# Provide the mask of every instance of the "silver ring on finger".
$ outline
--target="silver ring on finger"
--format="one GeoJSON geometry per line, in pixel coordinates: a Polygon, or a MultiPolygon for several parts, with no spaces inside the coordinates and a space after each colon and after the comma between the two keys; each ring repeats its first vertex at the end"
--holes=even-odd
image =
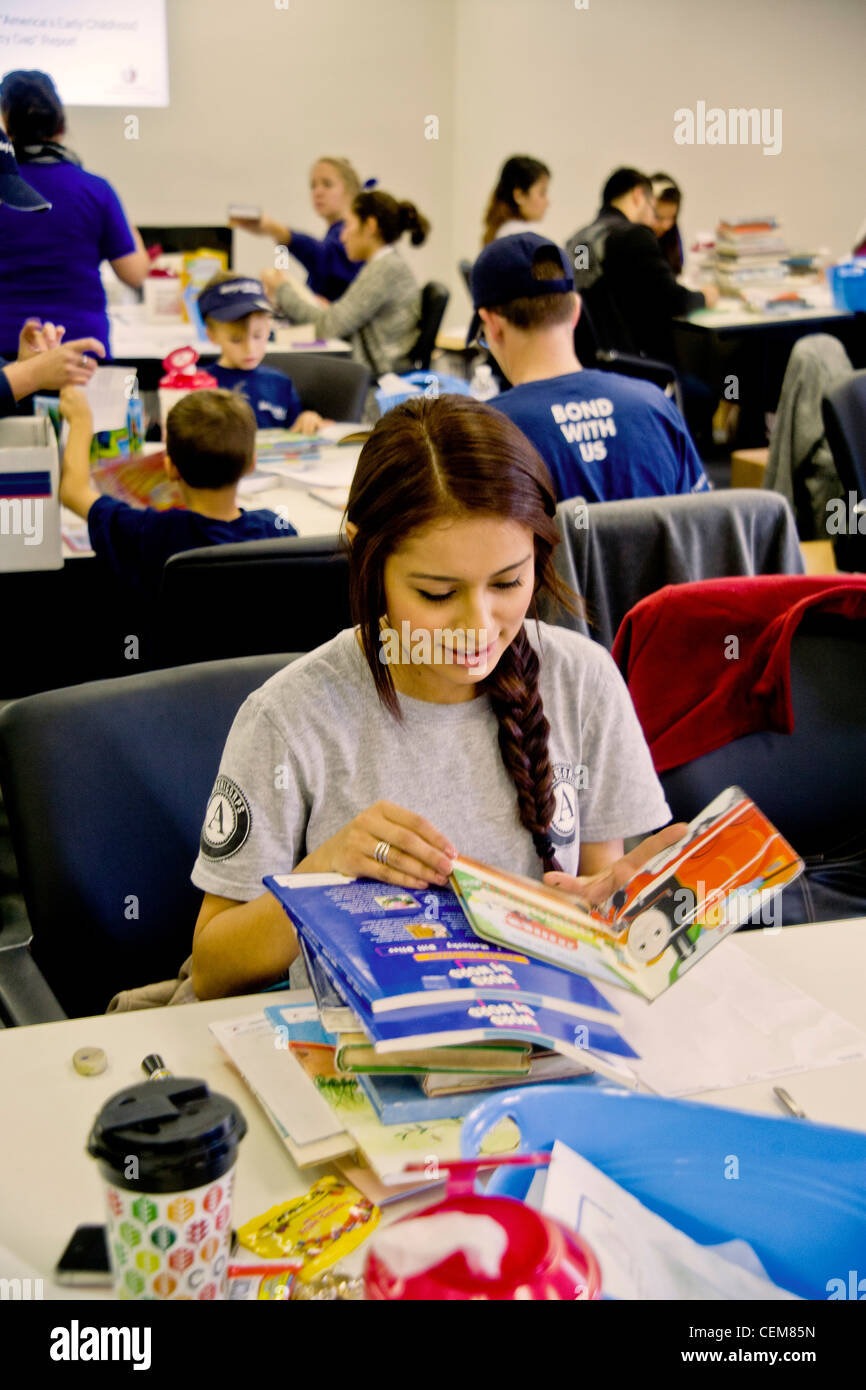
{"type": "Polygon", "coordinates": [[[377,844],[374,854],[374,859],[379,863],[383,865],[387,865],[389,853],[392,847],[387,841],[380,840],[377,844]]]}

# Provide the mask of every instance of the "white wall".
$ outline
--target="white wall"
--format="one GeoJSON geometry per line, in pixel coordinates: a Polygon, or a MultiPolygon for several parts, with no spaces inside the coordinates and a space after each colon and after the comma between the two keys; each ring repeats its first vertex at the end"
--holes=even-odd
{"type": "Polygon", "coordinates": [[[544,228],[559,241],[592,218],[605,177],[618,165],[633,165],[650,173],[660,168],[675,177],[686,194],[681,222],[687,234],[715,227],[720,215],[774,213],[783,219],[792,246],[808,250],[823,245],[846,255],[866,214],[864,65],[866,12],[863,0],[594,0],[581,11],[570,0],[457,0],[455,123],[458,133],[454,179],[454,255],[472,255],[478,245],[482,207],[502,160],[512,153],[529,153],[547,162],[553,173],[552,205],[544,228]],[[718,107],[782,108],[782,153],[765,157],[759,147],[679,146],[673,142],[674,111],[700,101],[718,107]]]}
{"type": "MultiPolygon", "coordinates": [[[[307,168],[318,153],[345,154],[396,196],[413,198],[435,225],[430,244],[411,255],[420,280],[435,275],[453,286],[450,322],[465,321],[469,306],[455,269],[458,256],[476,254],[481,214],[500,163],[510,153],[527,152],[545,160],[553,170],[552,207],[545,228],[560,240],[593,214],[604,177],[619,163],[668,170],[687,194],[682,221],[687,233],[714,226],[720,215],[770,211],[783,217],[792,246],[847,252],[866,211],[864,180],[866,3],[856,0],[588,0],[589,9],[575,10],[574,0],[290,0],[286,11],[267,0],[169,0],[171,106],[139,112],[141,139],[127,142],[120,108],[71,109],[69,139],[91,169],[110,177],[138,222],[222,220],[228,200],[252,201],[302,229],[317,230],[306,190],[307,168]],[[675,109],[707,105],[782,108],[783,146],[775,158],[754,147],[678,147],[673,139],[675,109]],[[424,117],[440,116],[439,141],[424,139],[424,117]]],[[[267,243],[242,235],[238,263],[251,272],[264,263],[267,243]]]]}
{"type": "MultiPolygon", "coordinates": [[[[224,222],[228,201],[252,202],[296,228],[323,235],[325,228],[309,207],[308,168],[323,153],[349,156],[363,179],[375,176],[386,191],[414,200],[434,225],[435,234],[421,251],[407,251],[420,280],[443,276],[450,268],[450,142],[424,139],[424,115],[449,111],[452,105],[454,0],[291,0],[287,10],[277,9],[272,0],[168,0],[170,107],[140,110],[140,140],[125,140],[122,108],[70,108],[68,141],[90,169],[111,179],[134,221],[144,224],[224,222]]],[[[237,245],[239,268],[254,272],[272,255],[268,242],[241,233],[237,245]]]]}

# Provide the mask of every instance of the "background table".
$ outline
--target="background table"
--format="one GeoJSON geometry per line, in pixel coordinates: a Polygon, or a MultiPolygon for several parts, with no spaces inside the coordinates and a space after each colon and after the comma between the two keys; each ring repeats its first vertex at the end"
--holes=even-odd
{"type": "MultiPolygon", "coordinates": [[[[806,335],[824,333],[839,338],[856,368],[866,365],[866,316],[835,308],[829,301],[811,308],[757,312],[732,299],[722,299],[716,309],[699,309],[674,321],[675,364],[680,375],[694,375],[711,387],[719,399],[723,396],[727,377],[736,376],[740,414],[735,443],[737,448],[761,447],[767,441],[765,415],[776,410],[785,370],[794,343],[806,335]]],[[[804,297],[815,292],[804,289],[804,297]]]]}
{"type": "MultiPolygon", "coordinates": [[[[275,1000],[272,992],[177,1007],[0,1031],[0,1109],[4,1122],[4,1141],[0,1151],[0,1242],[47,1279],[76,1224],[104,1221],[101,1179],[84,1146],[94,1117],[108,1095],[142,1079],[141,1058],[156,1050],[175,1074],[198,1076],[240,1103],[250,1128],[240,1147],[234,1208],[236,1227],[277,1202],[304,1193],[328,1167],[298,1170],[250,1092],[229,1065],[208,1030],[208,1022],[254,1013],[275,1000]],[[108,1055],[109,1069],[99,1077],[80,1077],[71,1066],[72,1052],[84,1045],[101,1046],[108,1055]]],[[[853,1022],[866,1027],[866,999],[861,985],[866,969],[866,918],[780,930],[744,932],[738,939],[756,957],[853,1022]]],[[[858,1061],[781,1079],[812,1120],[866,1130],[866,1062],[858,1061]]],[[[709,1103],[781,1115],[770,1083],[758,1083],[703,1096],[709,1103]]],[[[46,1297],[108,1297],[105,1291],[56,1289],[46,1284],[46,1297]]]]}

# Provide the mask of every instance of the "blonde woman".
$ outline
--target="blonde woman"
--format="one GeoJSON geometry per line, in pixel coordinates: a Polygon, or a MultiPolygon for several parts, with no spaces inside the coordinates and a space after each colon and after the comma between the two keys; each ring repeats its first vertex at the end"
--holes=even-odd
{"type": "Polygon", "coordinates": [[[263,214],[258,219],[232,218],[229,224],[260,235],[271,237],[277,245],[285,245],[308,272],[308,288],[326,304],[338,299],[346,290],[360,270],[362,262],[350,260],[341,239],[346,216],[353,200],[361,188],[359,177],[349,161],[339,157],[322,157],[313,165],[310,175],[311,200],[314,211],[328,223],[328,229],[324,237],[320,239],[292,229],[263,214]]]}

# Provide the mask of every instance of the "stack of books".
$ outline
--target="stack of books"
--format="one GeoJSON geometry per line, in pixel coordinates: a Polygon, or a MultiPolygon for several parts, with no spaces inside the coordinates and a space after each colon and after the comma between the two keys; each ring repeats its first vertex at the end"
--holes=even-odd
{"type": "Polygon", "coordinates": [[[777,283],[785,280],[787,269],[785,261],[790,252],[780,225],[775,217],[767,216],[731,221],[722,218],[717,228],[713,266],[717,283],[723,292],[742,293],[750,287],[777,283]]]}
{"type": "MultiPolygon", "coordinates": [[[[740,924],[764,913],[778,892],[802,871],[802,860],[742,791],[731,787],[691,822],[682,838],[651,859],[607,903],[592,907],[531,881],[463,858],[455,862],[450,886],[417,894],[377,881],[326,874],[277,875],[264,879],[297,929],[313,991],[291,994],[252,1016],[210,1024],[212,1033],[256,1095],[298,1166],[335,1160],[346,1178],[376,1202],[406,1196],[407,1164],[422,1164],[429,1179],[461,1154],[462,1121],[487,1090],[552,1080],[564,1088],[610,1081],[674,1098],[866,1056],[866,1035],[760,965],[735,944],[715,950],[740,924]]],[[[506,1119],[486,1136],[483,1153],[509,1152],[520,1137],[506,1119]]]]}

